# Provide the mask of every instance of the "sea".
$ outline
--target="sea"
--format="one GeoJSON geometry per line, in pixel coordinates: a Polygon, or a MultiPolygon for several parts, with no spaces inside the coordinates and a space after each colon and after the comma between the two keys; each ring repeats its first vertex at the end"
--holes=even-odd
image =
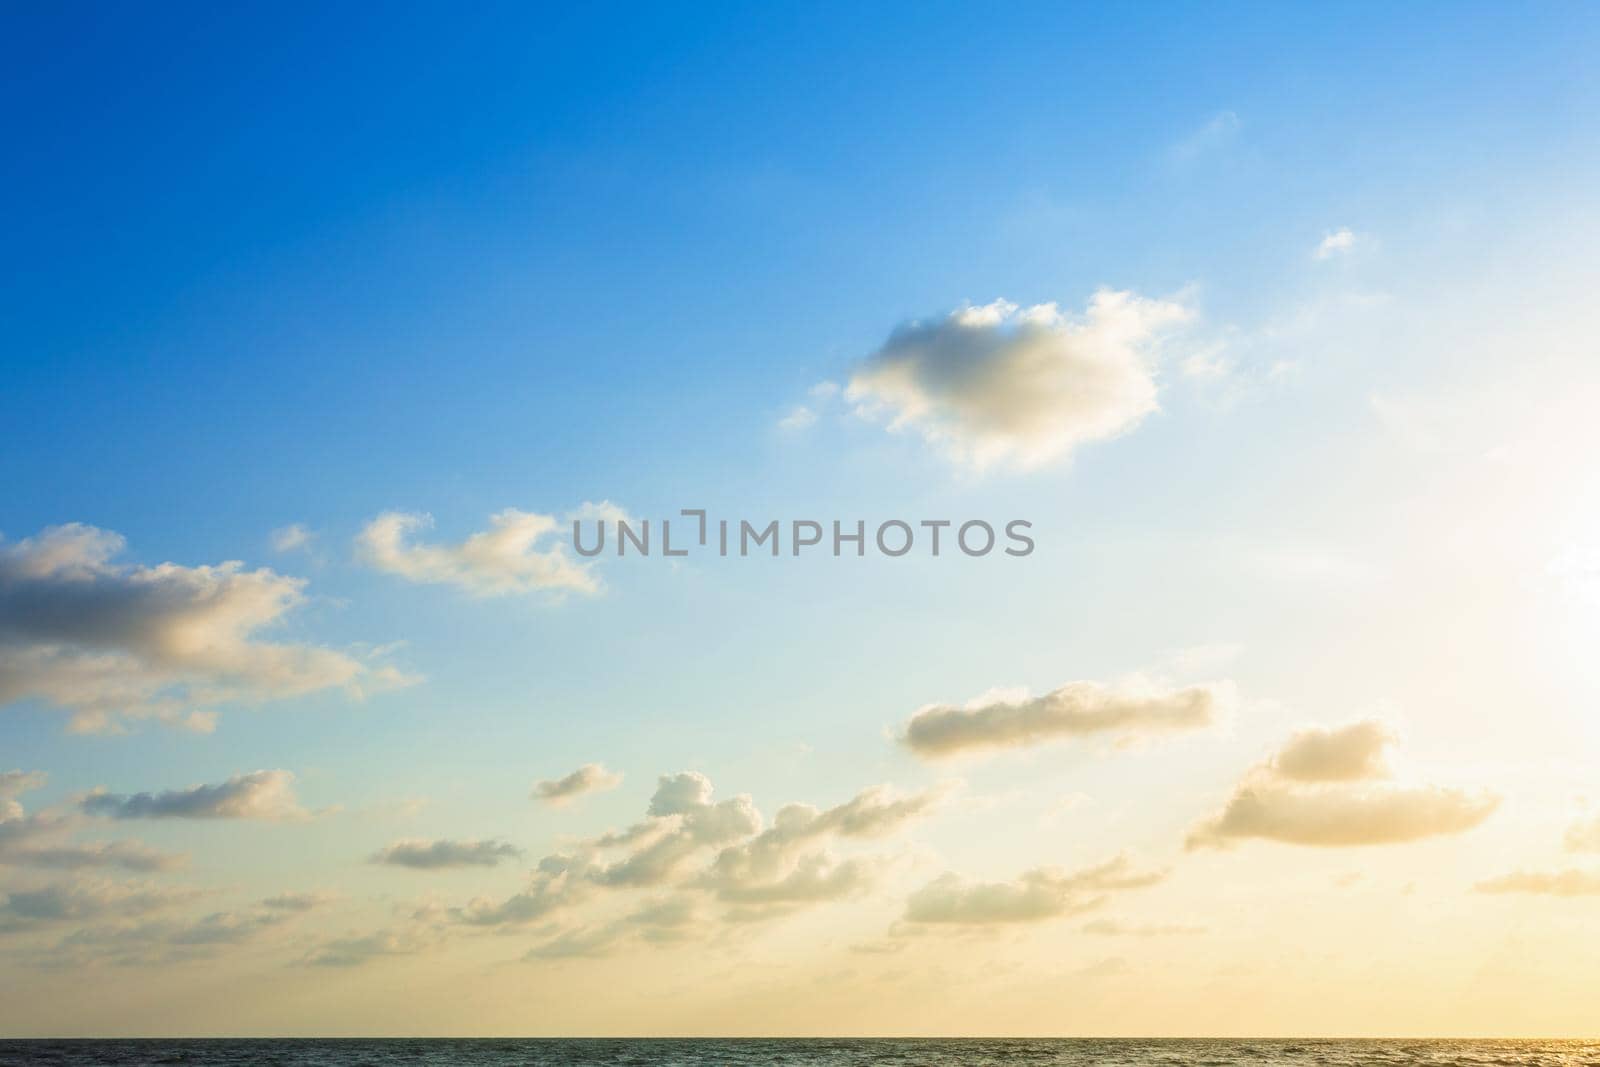
{"type": "Polygon", "coordinates": [[[1600,1065],[1600,1040],[1349,1040],[1077,1039],[103,1039],[0,1040],[0,1065],[18,1065],[240,1065],[290,1067],[458,1067],[521,1067],[525,1065],[604,1067],[669,1065],[673,1067],[953,1067],[1020,1064],[1043,1067],[1230,1067],[1410,1065],[1461,1065],[1465,1067],[1524,1067],[1528,1065],[1600,1065]]]}

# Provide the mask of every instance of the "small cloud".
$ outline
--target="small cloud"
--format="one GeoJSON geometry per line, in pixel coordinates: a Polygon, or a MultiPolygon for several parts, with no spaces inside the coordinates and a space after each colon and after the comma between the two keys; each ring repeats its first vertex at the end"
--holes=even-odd
{"type": "Polygon", "coordinates": [[[1013,882],[973,883],[949,872],[909,896],[904,917],[905,923],[974,926],[1039,922],[1085,911],[1102,905],[1105,894],[1150,886],[1164,880],[1165,872],[1135,870],[1129,858],[1120,856],[1103,864],[1071,872],[1045,867],[1027,871],[1013,882]]]}
{"type": "MultiPolygon", "coordinates": [[[[32,771],[12,770],[0,773],[0,800],[10,800],[24,793],[44,787],[48,780],[48,775],[41,771],[32,771]]],[[[0,806],[0,816],[7,810],[0,806]]]]}
{"type": "Polygon", "coordinates": [[[612,772],[599,763],[589,763],[558,779],[545,779],[534,784],[532,797],[552,806],[564,806],[582,795],[614,789],[622,783],[623,775],[612,772]]]}
{"type": "Polygon", "coordinates": [[[958,465],[978,472],[998,465],[1030,470],[1066,461],[1079,446],[1126,434],[1158,408],[1155,363],[1161,340],[1173,328],[1193,318],[1193,311],[1180,302],[1148,299],[1129,292],[1104,289],[1094,294],[1083,317],[1065,315],[1054,302],[1024,308],[1005,300],[961,308],[941,318],[903,323],[879,349],[853,367],[843,394],[859,416],[883,423],[891,432],[912,431],[958,465]]]}
{"type": "Polygon", "coordinates": [[[1319,261],[1325,260],[1348,253],[1355,247],[1359,239],[1357,235],[1348,228],[1327,232],[1312,254],[1319,261]]]}
{"type": "Polygon", "coordinates": [[[1564,846],[1568,851],[1581,852],[1600,852],[1600,815],[1576,821],[1567,831],[1564,837],[1564,846]]]}
{"type": "MultiPolygon", "coordinates": [[[[102,843],[75,843],[12,849],[0,847],[0,865],[23,866],[41,869],[76,870],[99,868],[113,868],[141,872],[159,872],[179,869],[187,863],[186,855],[161,852],[136,841],[115,841],[102,843]]],[[[4,829],[4,824],[0,824],[0,834],[4,829]]]]}
{"type": "Polygon", "coordinates": [[[1225,356],[1226,346],[1218,344],[1213,344],[1190,354],[1179,363],[1179,369],[1186,378],[1213,381],[1226,378],[1234,371],[1234,363],[1225,356]]]}
{"type": "Polygon", "coordinates": [[[1478,883],[1474,888],[1476,892],[1492,894],[1521,893],[1570,897],[1577,896],[1600,895],[1600,873],[1568,868],[1559,872],[1518,872],[1478,883]]]}
{"type": "Polygon", "coordinates": [[[1082,932],[1098,936],[1131,937],[1141,938],[1200,934],[1205,932],[1205,927],[1201,926],[1174,924],[1132,924],[1114,919],[1105,918],[1092,921],[1082,926],[1082,932]]]}
{"type": "Polygon", "coordinates": [[[991,692],[959,708],[947,705],[929,705],[911,717],[899,740],[914,753],[925,758],[940,758],[972,750],[1025,747],[1053,740],[1103,734],[1125,739],[1210,726],[1233,700],[1232,683],[1223,682],[1172,688],[1138,680],[1118,686],[1079,680],[1036,698],[1024,692],[991,692]]]}
{"type": "Polygon", "coordinates": [[[27,889],[11,888],[0,902],[0,929],[14,923],[30,925],[63,921],[135,918],[194,901],[204,894],[200,890],[98,880],[76,880],[27,889]]]}
{"type": "Polygon", "coordinates": [[[287,892],[262,899],[260,903],[262,907],[275,911],[296,912],[307,912],[324,906],[340,899],[337,894],[319,891],[287,892]]]}
{"type": "Polygon", "coordinates": [[[1208,155],[1222,150],[1236,141],[1243,124],[1239,116],[1231,110],[1223,110],[1211,116],[1205,123],[1182,138],[1173,145],[1169,153],[1171,160],[1180,165],[1191,164],[1208,155]]]}
{"type": "Polygon", "coordinates": [[[372,863],[428,870],[465,867],[492,867],[498,865],[501,859],[520,857],[522,851],[511,844],[497,840],[443,840],[404,839],[393,843],[370,856],[372,863]]]}
{"type": "Polygon", "coordinates": [[[796,405],[778,421],[779,429],[789,432],[796,432],[809,428],[817,421],[817,413],[811,408],[805,405],[796,405]]]}
{"type": "MultiPolygon", "coordinates": [[[[598,593],[600,586],[590,566],[577,561],[568,551],[569,543],[564,534],[569,525],[553,515],[536,514],[509,508],[492,515],[489,529],[471,535],[459,544],[432,544],[413,540],[413,535],[433,525],[431,515],[388,511],[371,520],[356,539],[360,556],[374,568],[421,584],[450,584],[475,596],[490,597],[541,592],[598,593]]],[[[568,519],[613,519],[624,513],[612,504],[585,504],[568,519]]]]}
{"type": "Polygon", "coordinates": [[[313,949],[301,962],[311,966],[342,967],[359,966],[382,958],[419,953],[431,942],[414,931],[379,930],[365,935],[355,935],[332,939],[313,949]]]}
{"type": "Polygon", "coordinates": [[[294,774],[285,770],[259,770],[246,774],[236,775],[221,783],[201,785],[158,793],[117,794],[96,790],[81,798],[79,805],[86,814],[115,819],[246,819],[280,821],[306,819],[310,814],[299,806],[293,791],[294,774]]]}
{"type": "Polygon", "coordinates": [[[1108,957],[1079,969],[1076,973],[1081,977],[1096,978],[1110,977],[1128,972],[1129,966],[1127,960],[1122,957],[1108,957]]]}
{"type": "Polygon", "coordinates": [[[284,553],[309,549],[315,538],[314,532],[302,524],[296,523],[274,530],[270,536],[270,543],[275,552],[284,553]]]}

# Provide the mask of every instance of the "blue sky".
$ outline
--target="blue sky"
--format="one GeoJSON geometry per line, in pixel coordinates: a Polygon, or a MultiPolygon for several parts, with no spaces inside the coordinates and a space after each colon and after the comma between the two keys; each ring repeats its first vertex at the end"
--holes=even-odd
{"type": "MultiPolygon", "coordinates": [[[[1131,849],[1177,864],[1186,827],[1297,726],[1374,716],[1406,722],[1405,743],[1500,797],[1538,796],[1483,830],[1516,842],[1581,800],[1580,771],[1533,786],[1541,753],[1580,761],[1600,737],[1579,713],[1597,681],[1569,654],[1600,630],[1535,577],[1600,533],[1581,463],[1597,170],[1600,20],[1587,5],[878,6],[847,8],[395,7],[11,7],[0,30],[6,285],[0,287],[0,532],[9,546],[68,522],[121,534],[126,565],[242,563],[305,580],[305,602],[267,628],[274,640],[362,657],[372,645],[419,682],[356,699],[337,685],[223,712],[210,734],[138,720],[116,737],[66,733],[63,710],[32,693],[0,712],[0,768],[48,771],[27,807],[71,809],[85,789],[160,792],[272,767],[293,771],[304,807],[341,810],[288,826],[140,825],[140,840],[194,855],[183,877],[240,894],[325,886],[347,901],[321,932],[378,928],[402,890],[362,859],[390,838],[506,838],[534,856],[638,817],[657,775],[696,769],[762,805],[839,803],[873,783],[963,791],[956,811],[907,849],[914,872],[990,878],[1131,849]],[[979,470],[810,389],[857,381],[896,326],[1002,300],[1079,315],[1102,287],[1187,308],[1186,326],[1159,351],[1159,410],[1036,468],[979,470]],[[599,565],[603,593],[481,597],[370,565],[355,539],[383,511],[430,513],[430,542],[459,543],[506,507],[556,516],[601,499],[654,519],[697,505],[734,518],[1029,518],[1041,545],[1031,559],[612,561],[599,565]],[[894,736],[918,707],[1138,674],[1175,687],[1220,671],[1242,696],[1225,729],[1179,747],[1072,747],[953,769],[923,766],[894,736]],[[565,813],[530,805],[528,786],[593,760],[624,774],[624,786],[565,813]],[[1537,737],[1492,710],[1533,685],[1537,737]],[[296,523],[315,535],[306,550],[275,550],[272,533],[296,523]],[[1057,842],[1056,820],[1086,796],[1089,823],[1057,842]]],[[[228,1017],[244,1029],[372,1032],[384,1001],[378,989],[228,1017]]],[[[450,1006],[424,1018],[432,1031],[552,1032],[556,1020],[450,1006]]],[[[515,890],[517,871],[448,871],[426,892],[449,904],[515,890]]],[[[1242,1032],[1359,1026],[1310,1010],[1303,1001],[1239,1020],[1242,1032]]],[[[1204,913],[1248,880],[1204,860],[1178,903],[1204,913]]],[[[784,955],[783,936],[739,951],[798,986],[828,964],[784,955]]],[[[937,1030],[892,991],[854,1030],[937,1030]]],[[[1465,847],[1417,867],[1458,875],[1432,902],[1494,875],[1465,847]]],[[[734,1026],[736,1001],[702,994],[679,1021],[688,1030],[734,1026]]],[[[85,1026],[137,1029],[137,1002],[101,991],[85,1026]]],[[[1506,1014],[1505,1030],[1568,1028],[1576,1003],[1556,989],[1548,1016],[1506,1014]]],[[[827,1010],[763,1005],[773,1030],[826,1029],[827,1010]]],[[[1158,1030],[1107,1001],[1072,1026],[1158,1030]]],[[[440,936],[446,958],[492,968],[493,949],[440,936]]],[[[1266,984],[1280,982],[1244,941],[1226,946],[1266,984]]],[[[1388,860],[1366,877],[1402,888],[1417,874],[1388,860]]],[[[5,980],[44,999],[48,984],[8,962],[5,980]]],[[[273,971],[254,958],[226,962],[245,984],[273,971]]],[[[1199,981],[1192,959],[1133,959],[1199,981]]],[[[976,1014],[971,1028],[1030,1030],[1015,1017],[976,1014]]],[[[289,962],[319,952],[310,941],[275,948],[289,962]]],[[[1442,974],[1460,963],[1443,947],[1425,960],[1442,974]]]]}

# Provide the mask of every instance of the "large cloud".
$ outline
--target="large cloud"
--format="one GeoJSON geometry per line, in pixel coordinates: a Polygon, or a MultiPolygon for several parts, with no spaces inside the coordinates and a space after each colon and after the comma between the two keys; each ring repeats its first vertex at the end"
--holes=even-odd
{"type": "Polygon", "coordinates": [[[115,794],[97,790],[83,797],[79,805],[86,814],[117,819],[161,819],[165,818],[210,819],[298,820],[309,816],[298,803],[293,792],[294,774],[285,770],[259,770],[234,776],[222,783],[197,785],[185,789],[164,791],[159,793],[115,794]]]}
{"type": "Polygon", "coordinates": [[[1465,832],[1482,823],[1498,806],[1498,797],[1438,786],[1411,786],[1365,781],[1387,773],[1381,756],[1393,735],[1380,723],[1360,722],[1336,728],[1300,731],[1268,761],[1250,770],[1219,813],[1197,825],[1188,838],[1188,848],[1225,847],[1237,841],[1254,838],[1307,846],[1338,847],[1394,844],[1465,832]]]}
{"type": "Polygon", "coordinates": [[[1191,314],[1182,304],[1145,299],[1129,292],[1097,291],[1081,320],[1066,316],[1052,303],[1023,308],[1000,299],[985,306],[964,308],[938,320],[910,322],[896,329],[882,347],[852,370],[844,395],[863,415],[885,419],[891,429],[913,429],[960,464],[982,469],[999,463],[1030,469],[1066,459],[1080,444],[1120,436],[1157,409],[1156,348],[1162,333],[1191,314]]]}
{"type": "Polygon", "coordinates": [[[589,763],[560,778],[541,780],[534,784],[533,797],[552,806],[563,806],[585,794],[613,789],[622,783],[623,775],[609,771],[601,764],[589,763]]]}
{"type": "Polygon", "coordinates": [[[1042,696],[1000,693],[986,695],[962,707],[935,704],[921,709],[911,717],[900,740],[919,756],[937,758],[979,749],[1023,747],[1051,740],[1105,734],[1124,739],[1157,733],[1198,729],[1212,724],[1233,699],[1230,683],[1210,683],[1173,689],[1145,682],[1109,686],[1093,681],[1072,682],[1042,696]]]}
{"type": "Polygon", "coordinates": [[[168,562],[152,567],[115,563],[125,543],[118,534],[79,524],[47,528],[36,537],[0,547],[0,705],[26,699],[40,699],[70,711],[74,730],[113,731],[122,719],[151,717],[200,729],[209,729],[216,706],[291,698],[333,686],[358,693],[410,682],[398,671],[325,648],[263,640],[259,633],[279,622],[304,601],[304,581],[265,569],[245,570],[238,561],[191,568],[168,562]]]}
{"type": "Polygon", "coordinates": [[[970,882],[950,872],[919,889],[908,898],[904,918],[907,923],[974,926],[1036,922],[1082,912],[1101,905],[1109,893],[1150,886],[1164,879],[1165,872],[1137,870],[1126,856],[1120,856],[1099,865],[1075,871],[1044,867],[1024,872],[1017,880],[1008,882],[970,882]]]}
{"type": "MultiPolygon", "coordinates": [[[[369,522],[356,539],[360,554],[375,568],[420,583],[453,585],[475,596],[489,597],[544,591],[594,593],[600,586],[590,567],[571,556],[565,525],[557,516],[531,513],[509,508],[491,516],[489,529],[472,534],[459,544],[432,544],[413,541],[413,534],[432,525],[430,515],[387,511],[369,522]]],[[[586,505],[586,509],[611,515],[616,511],[605,505],[586,505]]]]}
{"type": "Polygon", "coordinates": [[[409,839],[395,842],[373,854],[370,862],[419,869],[436,869],[478,866],[495,866],[503,859],[521,856],[521,850],[505,842],[496,840],[419,840],[409,839]]]}

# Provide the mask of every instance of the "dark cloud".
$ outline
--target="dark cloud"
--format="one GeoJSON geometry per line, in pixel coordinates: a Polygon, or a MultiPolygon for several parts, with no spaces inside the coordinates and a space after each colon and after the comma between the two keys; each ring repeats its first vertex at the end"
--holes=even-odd
{"type": "Polygon", "coordinates": [[[397,841],[372,855],[371,862],[417,869],[437,869],[474,866],[489,867],[497,865],[501,860],[521,856],[521,850],[505,842],[496,840],[413,840],[397,841]]]}
{"type": "Polygon", "coordinates": [[[116,563],[124,541],[116,533],[73,523],[0,548],[0,705],[35,698],[71,711],[74,730],[113,731],[126,719],[153,718],[202,730],[212,727],[211,708],[232,703],[256,704],[340,686],[358,692],[404,684],[411,680],[392,668],[370,664],[331,649],[266,641],[258,635],[304,603],[304,581],[263,569],[249,571],[236,561],[191,568],[168,562],[152,568],[116,563]]]}
{"type": "Polygon", "coordinates": [[[293,820],[306,818],[309,814],[297,803],[293,790],[294,774],[285,770],[260,770],[236,775],[221,783],[196,785],[185,789],[126,795],[97,791],[90,793],[80,801],[80,808],[89,815],[117,819],[230,819],[293,820]]]}

